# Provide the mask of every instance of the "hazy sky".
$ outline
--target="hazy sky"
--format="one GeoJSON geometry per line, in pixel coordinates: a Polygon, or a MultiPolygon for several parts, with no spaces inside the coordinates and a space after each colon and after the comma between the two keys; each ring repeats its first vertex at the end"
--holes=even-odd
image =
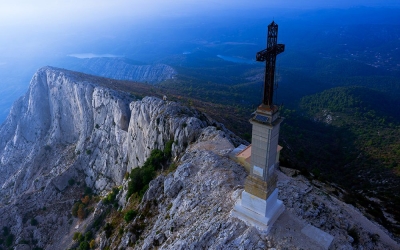
{"type": "Polygon", "coordinates": [[[10,39],[24,32],[43,32],[47,30],[64,30],[64,32],[68,32],[67,28],[84,28],[84,26],[94,27],[108,24],[109,23],[123,22],[125,20],[129,22],[136,21],[156,20],[165,17],[200,15],[205,15],[211,13],[231,13],[232,10],[271,9],[275,8],[286,9],[310,9],[333,8],[349,8],[357,6],[367,6],[400,7],[400,0],[331,0],[327,1],[317,0],[208,0],[33,0],[0,0],[0,46],[1,40],[10,39]]]}
{"type": "Polygon", "coordinates": [[[107,29],[111,31],[114,27],[128,27],[134,24],[142,23],[141,27],[146,27],[147,20],[159,20],[166,17],[187,17],[199,15],[228,15],[241,14],[236,10],[247,10],[250,14],[252,9],[301,9],[342,8],[348,8],[356,6],[383,6],[388,7],[395,6],[400,7],[400,0],[337,0],[331,1],[312,0],[306,1],[290,0],[168,0],[38,0],[0,0],[0,57],[18,51],[25,56],[34,51],[46,47],[46,38],[53,40],[53,44],[57,44],[57,39],[62,43],[75,36],[79,37],[86,32],[94,34],[98,31],[104,34],[107,29]]]}
{"type": "Polygon", "coordinates": [[[7,53],[6,47],[29,40],[30,44],[23,44],[27,50],[36,46],[34,37],[45,36],[57,36],[61,39],[69,33],[85,30],[93,32],[97,29],[101,29],[105,26],[117,23],[130,25],[134,22],[145,22],[149,20],[158,20],[163,17],[202,15],[213,13],[229,13],[233,10],[267,9],[278,8],[304,9],[325,8],[347,8],[357,6],[400,6],[400,0],[336,0],[332,1],[310,0],[301,1],[297,0],[172,0],[66,0],[0,0],[0,53],[7,53]]]}
{"type": "Polygon", "coordinates": [[[12,37],[18,37],[22,33],[37,30],[40,26],[40,32],[48,30],[57,30],[71,28],[80,28],[104,25],[111,22],[136,21],[156,20],[165,17],[200,15],[211,13],[229,13],[233,10],[239,10],[283,8],[298,9],[331,8],[347,8],[357,6],[384,6],[388,7],[395,6],[400,7],[400,0],[332,0],[328,1],[314,0],[223,0],[105,0],[0,0],[0,46],[2,39],[18,39],[12,37]]]}
{"type": "Polygon", "coordinates": [[[0,4],[0,22],[3,27],[11,25],[32,25],[40,23],[55,24],[59,25],[66,24],[75,24],[112,19],[155,18],[162,16],[189,15],[195,12],[204,12],[212,10],[219,10],[221,11],[235,9],[268,8],[332,8],[345,8],[362,5],[365,6],[400,6],[399,0],[336,0],[332,1],[311,0],[307,1],[291,0],[213,0],[114,0],[37,0],[2,0],[0,4]]]}
{"type": "Polygon", "coordinates": [[[31,29],[40,25],[42,29],[50,29],[68,26],[75,26],[77,27],[85,25],[102,24],[116,20],[131,20],[156,19],[167,16],[187,16],[204,13],[228,12],[232,10],[246,9],[277,8],[305,9],[322,8],[347,8],[357,6],[384,6],[388,7],[395,6],[400,7],[400,0],[332,0],[328,1],[314,0],[305,0],[301,1],[297,0],[34,0],[0,0],[0,32],[5,36],[4,32],[15,32],[15,29],[31,29]]]}

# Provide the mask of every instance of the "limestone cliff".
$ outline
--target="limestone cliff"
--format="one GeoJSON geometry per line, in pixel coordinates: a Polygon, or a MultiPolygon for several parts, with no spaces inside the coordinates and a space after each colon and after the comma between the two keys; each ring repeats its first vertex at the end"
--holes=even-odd
{"type": "Polygon", "coordinates": [[[33,77],[27,94],[16,101],[9,115],[0,128],[0,218],[1,226],[10,227],[12,233],[18,237],[25,235],[34,235],[38,245],[47,246],[70,230],[72,222],[70,214],[70,210],[75,200],[81,198],[76,187],[68,184],[70,180],[81,183],[94,190],[98,194],[105,193],[113,187],[122,184],[124,175],[128,171],[141,165],[153,148],[163,148],[168,139],[175,141],[172,151],[173,157],[177,157],[189,143],[195,140],[202,128],[207,126],[209,122],[205,116],[194,110],[175,103],[149,97],[134,101],[134,97],[129,94],[109,88],[104,79],[49,67],[45,67],[39,70],[33,77]],[[32,218],[39,222],[40,227],[29,227],[29,222],[32,218]]]}

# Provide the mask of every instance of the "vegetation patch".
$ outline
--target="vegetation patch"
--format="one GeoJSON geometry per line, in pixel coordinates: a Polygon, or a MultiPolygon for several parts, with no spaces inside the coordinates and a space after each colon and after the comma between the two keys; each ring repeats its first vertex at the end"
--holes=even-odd
{"type": "Polygon", "coordinates": [[[71,179],[68,180],[68,184],[71,186],[75,184],[75,180],[71,178],[71,179]]]}
{"type": "Polygon", "coordinates": [[[128,223],[131,221],[137,216],[138,212],[135,210],[128,210],[125,214],[124,216],[124,220],[128,223]]]}
{"type": "Polygon", "coordinates": [[[94,238],[93,240],[93,235],[92,231],[88,231],[83,235],[82,233],[78,232],[74,233],[73,238],[74,241],[77,242],[77,247],[72,249],[81,250],[85,250],[94,249],[96,246],[94,238]]]}
{"type": "Polygon", "coordinates": [[[38,221],[34,218],[32,218],[30,222],[31,225],[33,226],[37,226],[38,225],[38,221]]]}
{"type": "Polygon", "coordinates": [[[303,97],[300,102],[300,110],[292,110],[284,108],[281,113],[285,120],[281,127],[281,133],[280,144],[286,149],[281,152],[281,165],[301,170],[302,175],[306,170],[311,173],[311,177],[319,180],[337,183],[346,190],[351,191],[343,196],[344,201],[357,207],[366,213],[369,218],[374,219],[396,235],[400,235],[400,230],[396,224],[386,219],[382,212],[383,210],[392,215],[398,222],[400,218],[400,211],[392,208],[400,206],[400,196],[397,190],[400,179],[400,173],[397,169],[400,161],[400,137],[399,133],[400,123],[400,110],[393,107],[399,106],[397,102],[386,93],[364,87],[338,87],[312,95],[303,97]],[[381,201],[374,204],[364,197],[375,197],[381,201]]]}
{"type": "Polygon", "coordinates": [[[119,192],[119,188],[118,187],[114,187],[110,193],[103,199],[103,203],[107,205],[110,204],[111,204],[115,207],[118,207],[118,201],[116,200],[116,196],[117,196],[119,192]]]}
{"type": "Polygon", "coordinates": [[[10,228],[6,226],[3,226],[2,230],[1,230],[2,232],[0,236],[0,249],[2,249],[2,245],[8,248],[9,247],[11,247],[14,241],[15,236],[12,234],[10,228]]]}
{"type": "Polygon", "coordinates": [[[128,200],[130,196],[135,193],[141,197],[143,196],[148,187],[149,182],[155,178],[157,170],[162,170],[164,165],[166,165],[171,157],[173,141],[168,141],[165,146],[163,151],[156,149],[152,150],[149,157],[141,168],[136,168],[132,170],[129,176],[130,179],[128,183],[128,188],[126,197],[128,200]]]}
{"type": "Polygon", "coordinates": [[[79,218],[80,220],[84,220],[91,211],[93,211],[93,206],[96,202],[97,200],[92,194],[92,189],[88,187],[84,187],[84,192],[80,200],[76,201],[73,206],[71,210],[71,214],[75,217],[79,218]]]}

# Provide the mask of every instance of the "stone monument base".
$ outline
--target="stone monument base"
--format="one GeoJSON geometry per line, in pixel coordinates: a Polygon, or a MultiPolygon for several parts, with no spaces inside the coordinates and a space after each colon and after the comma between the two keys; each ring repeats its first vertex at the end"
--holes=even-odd
{"type": "Polygon", "coordinates": [[[261,233],[267,234],[271,228],[273,224],[282,213],[284,210],[284,206],[282,201],[277,199],[278,193],[278,189],[275,189],[268,198],[267,200],[264,200],[248,193],[243,190],[241,198],[237,201],[232,211],[231,212],[231,216],[235,217],[244,221],[247,225],[256,227],[261,233]]]}

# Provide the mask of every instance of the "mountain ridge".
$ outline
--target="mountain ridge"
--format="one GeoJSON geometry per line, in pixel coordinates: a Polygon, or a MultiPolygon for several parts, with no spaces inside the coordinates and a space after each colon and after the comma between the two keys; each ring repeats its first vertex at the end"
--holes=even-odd
{"type": "MultiPolygon", "coordinates": [[[[196,111],[172,102],[167,102],[154,98],[144,98],[137,107],[130,103],[135,99],[130,94],[103,87],[109,83],[108,79],[96,77],[50,67],[41,68],[33,77],[30,87],[26,95],[17,101],[5,122],[0,129],[1,133],[0,170],[1,174],[0,183],[1,221],[8,222],[14,221],[17,226],[15,232],[22,233],[25,227],[27,213],[35,213],[44,207],[50,212],[49,201],[55,199],[68,204],[81,197],[77,194],[71,194],[63,198],[61,193],[70,191],[68,180],[75,178],[99,193],[108,191],[114,186],[122,183],[125,172],[143,163],[153,147],[163,147],[164,143],[172,138],[178,143],[172,149],[172,153],[175,157],[191,139],[198,133],[199,129],[207,124],[207,118],[203,117],[204,122],[195,117],[201,115],[196,111]],[[139,136],[143,146],[131,150],[138,155],[128,158],[127,151],[133,140],[133,135],[139,136]],[[21,199],[29,199],[36,200],[36,204],[29,203],[31,207],[22,208],[21,199]],[[159,127],[156,123],[157,115],[164,122],[159,127]],[[130,122],[132,112],[138,117],[134,122],[130,122]],[[21,206],[20,209],[10,209],[9,205],[21,206]],[[186,122],[186,127],[181,126],[186,122]]],[[[68,221],[68,209],[64,209],[60,216],[64,224],[68,221]]],[[[54,230],[54,225],[43,229],[47,234],[54,230]]]]}
{"type": "Polygon", "coordinates": [[[118,90],[120,82],[51,67],[44,67],[35,74],[27,94],[16,102],[6,121],[0,128],[0,225],[3,230],[3,245],[17,249],[38,248],[51,249],[78,248],[92,240],[99,250],[110,246],[121,249],[134,248],[148,249],[157,247],[164,248],[211,247],[240,249],[259,248],[297,248],[297,242],[284,237],[304,238],[302,245],[313,244],[316,249],[324,247],[303,236],[299,230],[283,232],[285,221],[293,219],[300,228],[309,223],[336,236],[332,247],[357,247],[356,240],[364,246],[375,247],[396,246],[395,242],[386,237],[386,232],[378,227],[366,230],[357,226],[358,239],[349,237],[349,226],[359,225],[348,215],[334,219],[329,214],[330,194],[321,194],[320,190],[299,175],[299,182],[287,186],[292,177],[281,174],[280,187],[290,214],[266,237],[244,223],[229,216],[230,210],[240,194],[246,173],[244,169],[229,158],[229,154],[238,144],[248,144],[218,123],[198,111],[175,102],[148,97],[139,100],[127,92],[118,90]],[[172,140],[171,153],[176,169],[161,173],[151,182],[141,201],[127,196],[128,181],[125,177],[128,172],[143,165],[154,149],[163,149],[172,140]],[[138,210],[132,221],[113,222],[114,218],[123,219],[133,208],[138,210]],[[88,204],[83,214],[74,215],[74,204],[88,204]],[[74,233],[88,235],[92,236],[73,240],[74,233]],[[316,210],[313,202],[326,204],[316,210]],[[297,192],[299,183],[305,183],[306,187],[297,192]],[[377,239],[371,239],[370,233],[382,235],[377,239]],[[326,217],[326,224],[317,215],[322,213],[326,217]],[[141,236],[134,234],[139,231],[141,236]]]}
{"type": "Polygon", "coordinates": [[[89,74],[121,80],[127,80],[157,84],[165,80],[172,79],[177,73],[175,69],[169,65],[160,63],[156,64],[147,64],[131,60],[127,58],[119,57],[95,57],[93,58],[72,58],[61,63],[62,66],[71,70],[83,72],[89,74]]]}

